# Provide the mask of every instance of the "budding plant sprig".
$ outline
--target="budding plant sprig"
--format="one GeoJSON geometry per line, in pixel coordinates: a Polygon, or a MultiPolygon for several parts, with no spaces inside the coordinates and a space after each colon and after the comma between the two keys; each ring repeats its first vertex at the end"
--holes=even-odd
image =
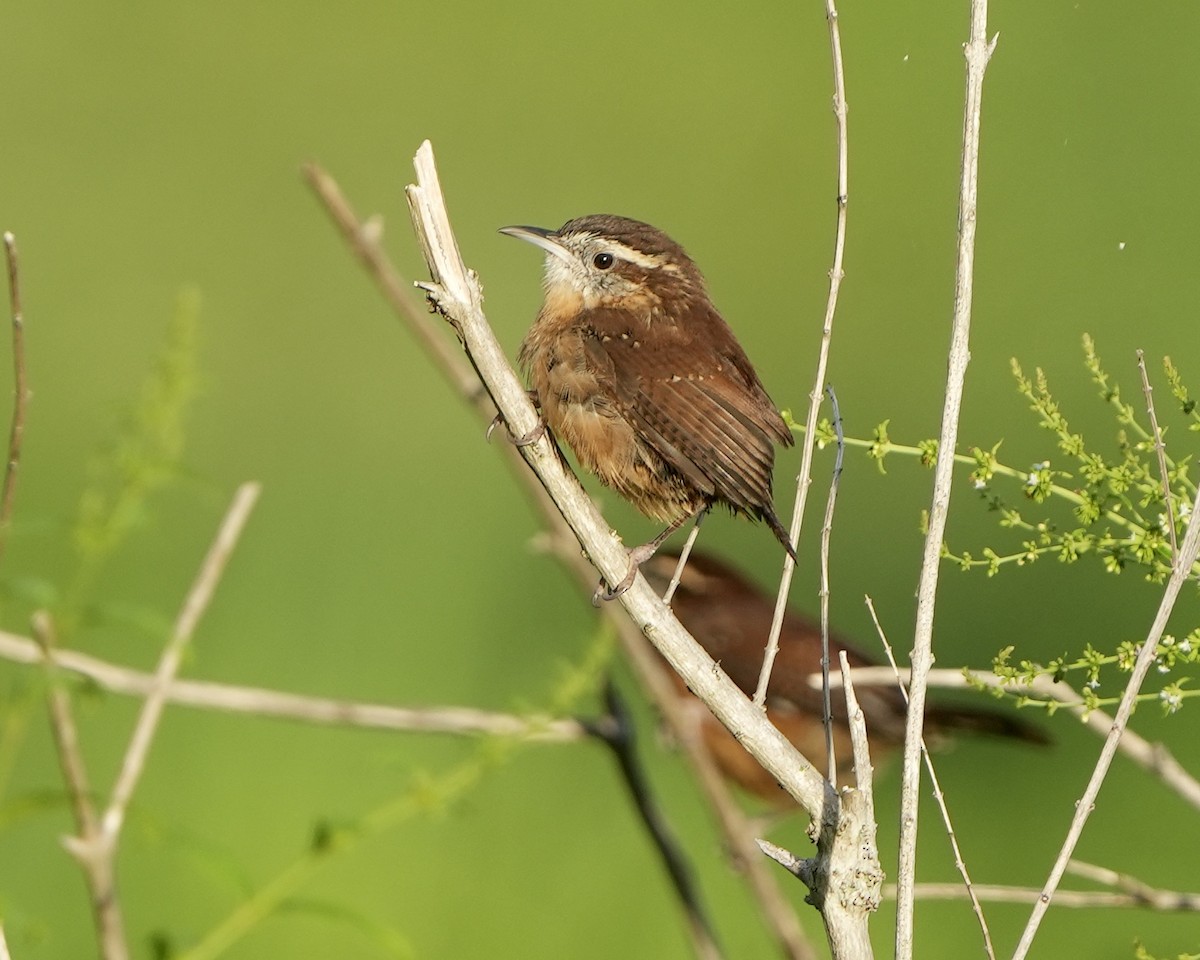
{"type": "MultiPolygon", "coordinates": [[[[1071,661],[1064,655],[1045,664],[1027,660],[1011,662],[1015,646],[1004,647],[992,661],[993,673],[1006,684],[1006,689],[990,685],[972,671],[964,669],[964,676],[970,686],[997,697],[1014,699],[1018,706],[1038,706],[1052,714],[1069,703],[1040,697],[1033,689],[1034,682],[1042,676],[1057,681],[1069,679],[1074,675],[1084,677],[1080,688],[1084,717],[1093,710],[1117,704],[1121,698],[1119,694],[1107,698],[1100,694],[1103,670],[1111,668],[1120,673],[1128,673],[1133,669],[1141,644],[1127,639],[1119,644],[1115,654],[1108,655],[1087,644],[1082,655],[1071,661]],[[1021,688],[1028,688],[1029,692],[1021,692],[1021,688]]],[[[1159,674],[1168,674],[1180,665],[1196,663],[1200,658],[1200,627],[1181,639],[1165,634],[1157,647],[1155,666],[1159,674]]],[[[1166,715],[1178,712],[1185,700],[1200,696],[1200,689],[1184,690],[1191,678],[1184,676],[1166,684],[1157,691],[1138,695],[1136,703],[1158,702],[1166,715]]]]}
{"type": "MultiPolygon", "coordinates": [[[[943,557],[965,571],[979,569],[994,577],[1006,565],[1026,566],[1047,555],[1069,564],[1085,556],[1096,556],[1107,573],[1118,574],[1131,566],[1143,571],[1146,579],[1159,584],[1170,574],[1172,562],[1171,523],[1181,535],[1194,507],[1197,489],[1189,474],[1191,455],[1175,459],[1164,453],[1166,484],[1160,474],[1154,433],[1144,426],[1133,403],[1126,402],[1099,359],[1091,336],[1083,336],[1084,366],[1118,422],[1116,455],[1107,456],[1088,446],[1081,434],[1072,430],[1041,368],[1030,379],[1015,359],[1011,363],[1017,387],[1042,427],[1056,436],[1056,462],[1066,461],[1070,470],[1052,466],[1049,456],[1022,470],[999,460],[1000,443],[954,456],[955,461],[970,467],[971,482],[1003,528],[1018,533],[1019,546],[1002,551],[987,545],[976,556],[966,551],[956,553],[943,544],[943,557]],[[1054,501],[1071,505],[1072,523],[1060,524],[1029,509],[1054,501]],[[1023,500],[1014,502],[1000,493],[1006,486],[1019,492],[1023,500]]],[[[1117,702],[1099,695],[1102,667],[1128,672],[1136,658],[1137,644],[1128,641],[1107,656],[1089,646],[1080,657],[1070,661],[1066,655],[1044,666],[1030,661],[1011,662],[1012,648],[1001,651],[992,665],[996,675],[1014,685],[1030,684],[1036,676],[1062,678],[1072,671],[1086,671],[1082,698],[1086,710],[1117,702]]],[[[844,445],[862,447],[883,473],[890,454],[914,456],[926,467],[933,467],[938,453],[935,439],[904,446],[890,440],[887,420],[877,426],[871,439],[842,438],[844,445]]],[[[1158,656],[1160,673],[1169,673],[1179,664],[1194,663],[1200,654],[1200,628],[1180,641],[1164,637],[1158,656]]],[[[1165,357],[1164,370],[1169,392],[1189,422],[1187,430],[1200,433],[1200,405],[1192,399],[1176,366],[1165,357]]],[[[1182,689],[1189,679],[1183,676],[1138,701],[1158,700],[1169,714],[1200,691],[1182,689]]],[[[819,449],[835,440],[828,420],[816,426],[819,449]]],[[[1023,703],[1039,703],[1051,711],[1062,705],[1019,693],[1014,696],[1023,703]]],[[[990,688],[999,697],[1006,693],[990,688]]]]}

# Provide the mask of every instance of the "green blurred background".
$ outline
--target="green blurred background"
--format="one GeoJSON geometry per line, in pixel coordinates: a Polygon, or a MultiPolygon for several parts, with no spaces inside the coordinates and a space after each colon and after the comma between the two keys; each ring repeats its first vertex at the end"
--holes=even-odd
{"type": "MultiPolygon", "coordinates": [[[[365,700],[510,709],[543,706],[593,642],[597,621],[584,596],[530,544],[537,522],[481,429],[382,304],[299,179],[303,160],[320,160],[363,212],[384,215],[387,245],[409,276],[421,275],[402,193],[416,146],[432,139],[464,255],[484,280],[490,318],[511,354],[539,304],[539,256],[495,232],[509,222],[554,225],[584,212],[618,212],[660,224],[691,251],[777,402],[804,418],[831,261],[836,185],[828,38],[821,3],[310,3],[16,2],[0,14],[0,221],[21,243],[32,399],[15,530],[3,571],[11,584],[68,583],[74,570],[71,530],[94,452],[111,441],[162,347],[181,289],[200,290],[198,382],[181,479],[151,500],[141,525],[100,576],[95,595],[111,608],[172,617],[237,482],[261,480],[264,495],[186,664],[190,676],[365,700]]],[[[1056,454],[1013,390],[1008,358],[1045,367],[1075,425],[1110,452],[1114,427],[1080,364],[1079,335],[1088,330],[1131,399],[1137,399],[1134,349],[1173,357],[1200,390],[1197,247],[1200,77],[1194,67],[1200,8],[1190,3],[996,4],[989,27],[1002,36],[986,81],[972,362],[961,435],[1021,467],[1056,454]]],[[[423,813],[330,860],[298,894],[315,907],[269,918],[225,954],[231,958],[389,957],[383,936],[326,914],[349,908],[398,933],[416,957],[688,957],[677,909],[603,749],[584,746],[527,748],[492,766],[464,801],[423,813]]],[[[848,256],[830,369],[849,434],[865,437],[885,417],[898,443],[936,434],[951,313],[967,4],[846,4],[841,12],[850,108],[851,169],[848,256]]],[[[186,948],[306,849],[317,823],[344,824],[477,756],[471,743],[321,728],[176,709],[168,712],[133,810],[119,865],[130,938],[143,958],[154,934],[186,948]]],[[[90,956],[94,950],[83,883],[56,838],[70,827],[34,673],[0,663],[7,774],[0,826],[0,907],[18,960],[90,956]]],[[[940,665],[985,664],[1001,645],[1040,658],[1136,636],[1149,625],[1159,594],[1138,577],[1047,563],[991,579],[944,570],[937,624],[940,665]]],[[[939,767],[976,880],[1038,885],[1044,878],[1100,744],[1063,715],[1047,752],[971,742],[942,757],[939,767]]],[[[834,623],[870,644],[862,594],[871,593],[897,646],[907,650],[929,475],[897,458],[886,477],[852,451],[843,480],[832,558],[834,623]]],[[[1193,809],[1119,760],[1077,855],[1170,888],[1196,888],[1200,850],[1193,809]]],[[[677,759],[647,733],[646,756],[692,853],[731,956],[770,956],[770,948],[677,759]]],[[[1135,912],[1054,910],[1035,956],[1130,957],[1135,935],[1159,952],[1200,949],[1200,919],[1135,912]]],[[[86,754],[99,789],[108,788],[136,713],[131,701],[94,695],[78,702],[86,754]]],[[[924,959],[978,955],[978,933],[965,906],[920,903],[918,952],[924,959]]],[[[162,634],[110,620],[72,635],[72,645],[132,666],[154,664],[162,634]]],[[[766,530],[720,517],[706,525],[704,541],[766,580],[781,558],[766,530]]],[[[949,536],[955,549],[1016,547],[965,485],[959,487],[949,536]]],[[[1195,709],[1165,722],[1149,707],[1135,723],[1200,769],[1195,709]]],[[[953,878],[945,837],[931,818],[922,831],[922,879],[953,878]]],[[[898,769],[880,784],[881,843],[891,875],[898,769]]],[[[649,522],[603,496],[611,521],[633,543],[652,533],[649,522]]],[[[991,907],[997,943],[1010,949],[1028,911],[991,907]]],[[[797,605],[816,609],[815,537],[794,590],[797,605]]],[[[780,458],[779,509],[790,513],[797,454],[780,458]]],[[[27,633],[27,600],[6,604],[4,628],[27,633]]],[[[1192,590],[1176,618],[1183,633],[1200,619],[1192,590]]],[[[887,905],[873,926],[883,956],[891,940],[887,905]]],[[[805,851],[799,822],[778,838],[805,851]]],[[[815,534],[822,497],[819,479],[807,529],[815,534]]]]}

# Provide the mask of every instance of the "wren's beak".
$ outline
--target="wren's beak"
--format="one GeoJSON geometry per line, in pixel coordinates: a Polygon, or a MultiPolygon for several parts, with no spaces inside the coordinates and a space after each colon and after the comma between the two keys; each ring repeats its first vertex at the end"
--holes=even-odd
{"type": "Polygon", "coordinates": [[[573,259],[571,254],[558,238],[556,231],[538,227],[514,225],[500,228],[499,232],[506,235],[532,243],[550,254],[570,263],[573,259]]]}

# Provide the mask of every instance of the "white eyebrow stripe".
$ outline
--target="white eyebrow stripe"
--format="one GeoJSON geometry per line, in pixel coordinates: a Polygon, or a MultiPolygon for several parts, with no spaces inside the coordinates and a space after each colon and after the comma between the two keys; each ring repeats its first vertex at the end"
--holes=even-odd
{"type": "Polygon", "coordinates": [[[647,254],[617,241],[608,240],[603,242],[603,247],[616,256],[627,261],[646,268],[651,269],[662,267],[664,263],[662,256],[655,254],[647,254]]]}

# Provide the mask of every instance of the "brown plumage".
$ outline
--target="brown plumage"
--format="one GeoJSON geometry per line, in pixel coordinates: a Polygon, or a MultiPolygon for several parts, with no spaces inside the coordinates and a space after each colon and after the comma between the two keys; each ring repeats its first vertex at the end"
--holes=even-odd
{"type": "MultiPolygon", "coordinates": [[[[727,565],[698,551],[692,555],[671,606],[679,620],[748,697],[756,690],[775,600],[727,565]]],[[[766,700],[767,714],[775,725],[820,771],[826,769],[822,692],[807,679],[821,670],[820,625],[791,610],[786,614],[766,700]]],[[[1006,713],[976,707],[929,704],[926,713],[926,737],[931,743],[960,732],[984,733],[1042,744],[1048,742],[1042,731],[1006,713]]],[[[701,729],[704,740],[722,772],[745,789],[779,806],[792,803],[776,782],[708,711],[704,710],[701,729]]],[[[907,707],[898,688],[890,686],[860,686],[855,689],[864,713],[874,762],[903,743],[907,707]]],[[[836,690],[832,697],[835,751],[842,772],[850,768],[851,756],[844,697],[836,690]]],[[[663,554],[641,567],[655,589],[664,588],[674,570],[675,558],[663,554]]],[[[839,637],[830,636],[830,659],[836,671],[839,651],[845,651],[852,667],[870,666],[875,662],[839,637]]],[[[681,694],[688,695],[685,686],[671,670],[681,694]]]]}
{"type": "Polygon", "coordinates": [[[532,242],[546,251],[545,301],[518,355],[550,430],[573,449],[581,464],[653,519],[669,524],[666,534],[715,503],[766,522],[790,554],[795,552],[774,509],[771,486],[775,444],[791,445],[791,434],[726,322],[710,301],[699,269],[678,244],[648,224],[608,214],[573,219],[554,231],[530,227],[505,227],[501,232],[532,242]]]}

